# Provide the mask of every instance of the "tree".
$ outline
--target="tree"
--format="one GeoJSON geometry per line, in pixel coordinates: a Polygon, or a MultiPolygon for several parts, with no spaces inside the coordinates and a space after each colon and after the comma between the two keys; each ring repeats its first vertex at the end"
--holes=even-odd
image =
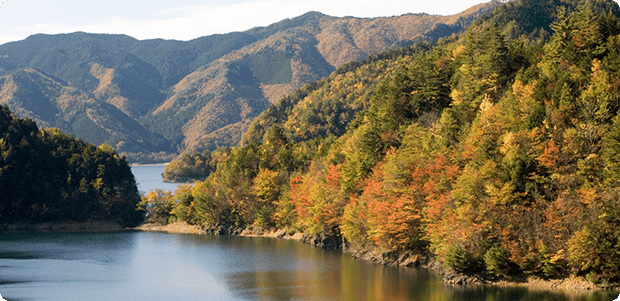
{"type": "Polygon", "coordinates": [[[159,189],[154,189],[143,196],[142,201],[138,204],[140,209],[141,208],[146,211],[146,220],[151,223],[163,224],[167,224],[171,216],[171,213],[176,204],[172,192],[168,191],[164,191],[159,189]]]}
{"type": "Polygon", "coordinates": [[[260,227],[265,228],[273,226],[272,216],[275,209],[276,202],[280,196],[281,185],[278,172],[267,169],[260,169],[256,177],[254,178],[252,190],[258,199],[258,203],[256,205],[256,218],[255,223],[260,227]]]}

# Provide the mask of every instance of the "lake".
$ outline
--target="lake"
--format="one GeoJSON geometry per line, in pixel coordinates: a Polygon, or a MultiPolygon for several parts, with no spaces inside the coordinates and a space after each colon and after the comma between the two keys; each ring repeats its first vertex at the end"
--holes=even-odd
{"type": "MultiPolygon", "coordinates": [[[[442,283],[440,277],[426,269],[382,266],[355,259],[339,250],[324,250],[291,240],[268,238],[157,233],[153,232],[122,232],[118,233],[61,233],[0,235],[0,295],[7,300],[321,300],[409,300],[458,301],[481,300],[491,301],[510,300],[571,300],[606,301],[615,299],[619,294],[610,292],[582,293],[528,288],[483,286],[477,287],[448,286],[442,283]]],[[[142,181],[141,173],[152,174],[151,166],[144,166],[149,172],[133,167],[137,180],[142,181]]],[[[147,185],[166,184],[159,179],[147,185]]]]}
{"type": "Polygon", "coordinates": [[[161,175],[164,171],[166,165],[136,165],[131,167],[133,173],[137,183],[139,192],[146,194],[151,190],[157,188],[165,191],[169,190],[173,192],[175,191],[178,184],[180,183],[169,183],[163,182],[161,175]]]}

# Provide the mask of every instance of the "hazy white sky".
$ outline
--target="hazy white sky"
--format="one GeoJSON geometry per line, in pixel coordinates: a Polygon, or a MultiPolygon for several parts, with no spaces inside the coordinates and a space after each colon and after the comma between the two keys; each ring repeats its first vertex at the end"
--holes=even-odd
{"type": "Polygon", "coordinates": [[[478,0],[229,0],[152,1],[134,0],[117,0],[95,1],[73,0],[0,0],[0,44],[23,39],[32,34],[41,33],[53,34],[80,31],[95,33],[118,33],[125,34],[141,39],[162,38],[166,39],[187,40],[207,35],[245,30],[258,26],[265,26],[284,19],[298,16],[310,11],[318,11],[328,15],[339,16],[371,17],[400,15],[408,13],[424,13],[447,15],[460,12],[476,4],[486,2],[478,0]]]}

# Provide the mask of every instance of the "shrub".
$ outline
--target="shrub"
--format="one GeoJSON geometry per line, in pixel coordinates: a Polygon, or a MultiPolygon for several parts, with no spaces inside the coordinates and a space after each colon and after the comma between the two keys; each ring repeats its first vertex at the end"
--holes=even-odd
{"type": "Polygon", "coordinates": [[[468,253],[461,247],[457,245],[458,246],[450,246],[447,250],[444,256],[443,260],[443,264],[446,269],[451,269],[457,272],[464,272],[469,269],[473,267],[473,261],[468,253]]]}
{"type": "Polygon", "coordinates": [[[507,252],[503,248],[499,246],[494,246],[487,250],[484,256],[484,260],[487,272],[491,275],[495,277],[501,277],[507,275],[509,272],[509,261],[507,252]]]}

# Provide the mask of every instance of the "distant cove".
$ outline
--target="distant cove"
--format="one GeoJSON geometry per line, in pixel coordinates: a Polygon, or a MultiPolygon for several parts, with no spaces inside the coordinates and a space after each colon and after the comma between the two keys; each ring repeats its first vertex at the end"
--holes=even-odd
{"type": "Polygon", "coordinates": [[[163,182],[161,175],[164,172],[165,166],[164,164],[155,164],[153,165],[132,165],[131,168],[133,174],[136,180],[138,186],[138,190],[142,193],[147,193],[152,190],[157,188],[165,191],[169,190],[172,191],[176,190],[176,187],[181,183],[171,183],[163,182]]]}

